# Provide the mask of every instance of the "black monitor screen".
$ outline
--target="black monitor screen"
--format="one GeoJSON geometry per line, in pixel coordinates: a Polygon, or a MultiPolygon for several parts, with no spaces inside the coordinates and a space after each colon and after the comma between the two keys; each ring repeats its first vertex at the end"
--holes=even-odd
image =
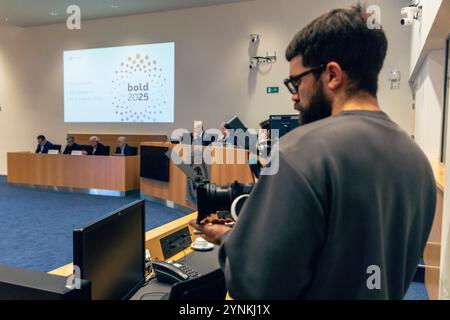
{"type": "Polygon", "coordinates": [[[274,116],[270,116],[270,129],[273,130],[279,130],[279,138],[280,138],[285,135],[299,126],[300,126],[300,116],[298,115],[272,115],[274,116]]]}
{"type": "Polygon", "coordinates": [[[166,153],[170,150],[167,148],[156,147],[148,146],[141,146],[141,154],[140,175],[141,177],[165,182],[169,182],[169,168],[170,160],[166,153]]]}
{"type": "Polygon", "coordinates": [[[126,299],[144,283],[145,271],[145,201],[139,201],[117,211],[103,219],[86,227],[74,231],[73,236],[74,246],[73,250],[74,264],[80,268],[82,278],[90,280],[92,287],[92,300],[117,300],[126,299]]]}

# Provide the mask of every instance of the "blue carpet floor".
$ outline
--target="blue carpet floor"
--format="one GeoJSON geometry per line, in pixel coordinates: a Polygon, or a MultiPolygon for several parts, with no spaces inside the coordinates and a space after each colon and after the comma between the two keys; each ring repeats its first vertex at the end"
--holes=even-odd
{"type": "MultiPolygon", "coordinates": [[[[0,264],[46,272],[55,269],[72,261],[72,229],[82,227],[106,215],[112,211],[137,200],[139,197],[116,198],[44,191],[12,186],[7,186],[6,177],[0,175],[0,264]]],[[[146,201],[146,229],[149,230],[167,223],[185,215],[190,212],[183,212],[171,209],[146,201]]],[[[405,297],[405,300],[428,300],[428,296],[423,283],[413,282],[405,297]]]]}
{"type": "Polygon", "coordinates": [[[425,287],[423,282],[412,282],[409,289],[406,294],[404,298],[404,300],[429,300],[428,294],[425,287]]]}
{"type": "MultiPolygon", "coordinates": [[[[55,192],[38,190],[7,185],[5,176],[0,176],[0,264],[46,272],[72,262],[72,229],[82,227],[106,215],[112,211],[139,199],[138,197],[119,198],[55,192]]],[[[189,213],[175,210],[150,202],[146,202],[146,229],[149,230],[177,219],[189,213]]]]}

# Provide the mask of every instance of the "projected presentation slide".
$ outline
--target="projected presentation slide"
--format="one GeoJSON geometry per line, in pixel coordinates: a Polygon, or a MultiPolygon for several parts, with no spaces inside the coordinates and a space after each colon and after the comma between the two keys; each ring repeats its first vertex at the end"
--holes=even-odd
{"type": "Polygon", "coordinates": [[[174,43],[155,44],[70,51],[64,51],[64,111],[65,122],[120,123],[174,123],[174,77],[175,47],[174,43]]]}

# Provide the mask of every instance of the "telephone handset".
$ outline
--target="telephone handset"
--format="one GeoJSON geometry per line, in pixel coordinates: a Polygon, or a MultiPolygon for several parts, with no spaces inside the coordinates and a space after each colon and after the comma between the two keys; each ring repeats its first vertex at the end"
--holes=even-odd
{"type": "Polygon", "coordinates": [[[158,261],[153,261],[153,268],[155,273],[158,280],[159,281],[164,283],[171,284],[188,280],[199,277],[201,275],[197,271],[185,265],[175,262],[167,262],[156,260],[158,261]]]}

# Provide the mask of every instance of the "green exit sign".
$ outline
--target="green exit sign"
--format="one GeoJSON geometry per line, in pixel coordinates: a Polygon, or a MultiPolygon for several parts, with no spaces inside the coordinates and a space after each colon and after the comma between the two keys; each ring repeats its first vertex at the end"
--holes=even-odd
{"type": "Polygon", "coordinates": [[[279,92],[279,87],[267,87],[267,94],[278,94],[279,92]]]}

